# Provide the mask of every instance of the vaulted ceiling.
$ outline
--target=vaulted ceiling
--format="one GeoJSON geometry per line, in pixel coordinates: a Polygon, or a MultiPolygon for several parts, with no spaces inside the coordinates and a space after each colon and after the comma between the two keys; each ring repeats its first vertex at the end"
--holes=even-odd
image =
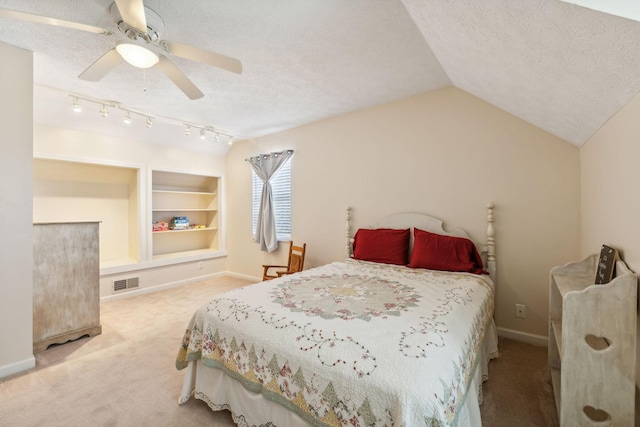
{"type": "MultiPolygon", "coordinates": [[[[640,23],[556,0],[242,0],[192,1],[145,0],[144,5],[159,14],[164,22],[161,38],[234,57],[243,63],[242,75],[181,58],[170,58],[204,93],[203,99],[189,100],[156,66],[144,72],[123,62],[97,83],[78,79],[82,72],[116,44],[117,37],[0,17],[0,41],[34,51],[34,101],[36,122],[161,144],[177,145],[225,154],[229,145],[184,136],[182,122],[195,123],[235,135],[237,139],[264,135],[334,116],[453,85],[571,143],[581,145],[640,90],[640,23]],[[113,111],[106,120],[97,113],[99,105],[86,105],[82,115],[72,113],[70,93],[100,100],[111,100],[157,118],[148,130],[140,120],[126,127],[119,123],[124,111],[113,111]]],[[[110,8],[112,0],[0,0],[0,7],[92,25],[118,33],[110,8]]]]}

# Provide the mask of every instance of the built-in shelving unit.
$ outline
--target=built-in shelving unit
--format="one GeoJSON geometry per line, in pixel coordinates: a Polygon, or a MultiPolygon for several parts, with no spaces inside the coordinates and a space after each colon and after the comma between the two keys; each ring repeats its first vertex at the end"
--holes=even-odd
{"type": "Polygon", "coordinates": [[[89,158],[84,159],[45,153],[35,153],[33,167],[33,222],[40,223],[99,222],[99,298],[123,295],[130,291],[135,292],[154,287],[186,282],[195,278],[218,273],[225,270],[224,232],[220,205],[223,177],[207,171],[169,170],[143,163],[139,164],[89,158]],[[184,216],[200,228],[152,232],[153,221],[169,221],[176,216],[184,216]],[[121,288],[121,281],[136,283],[135,287],[121,288]],[[164,269],[161,275],[156,272],[157,267],[164,269]]]}
{"type": "Polygon", "coordinates": [[[219,177],[165,171],[153,170],[152,175],[152,223],[161,222],[170,223],[173,217],[188,217],[190,226],[199,226],[184,230],[153,231],[152,247],[153,259],[156,260],[204,254],[218,250],[218,191],[219,177]]]}
{"type": "Polygon", "coordinates": [[[561,427],[572,426],[634,425],[636,340],[637,276],[619,259],[616,263],[616,276],[609,284],[594,285],[598,256],[593,255],[581,261],[553,268],[550,276],[549,305],[549,343],[548,352],[550,375],[561,427]]]}
{"type": "Polygon", "coordinates": [[[125,265],[136,265],[145,259],[141,246],[142,200],[140,188],[140,168],[133,166],[100,164],[45,158],[34,158],[33,213],[33,221],[37,223],[85,222],[96,221],[100,223],[99,232],[99,246],[100,268],[113,268],[125,265]]]}

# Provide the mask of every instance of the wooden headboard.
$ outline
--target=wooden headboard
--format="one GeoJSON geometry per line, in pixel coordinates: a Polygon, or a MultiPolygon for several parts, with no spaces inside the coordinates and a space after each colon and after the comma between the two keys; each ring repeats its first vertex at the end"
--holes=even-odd
{"type": "MultiPolygon", "coordinates": [[[[467,232],[462,229],[458,228],[448,231],[444,229],[442,220],[426,214],[416,213],[398,213],[383,218],[372,228],[389,228],[398,229],[415,228],[439,234],[460,237],[471,239],[467,232]]],[[[496,261],[494,219],[494,204],[490,202],[487,206],[487,216],[486,243],[474,242],[482,256],[487,270],[495,286],[496,280],[496,261]]],[[[351,222],[351,207],[346,207],[346,254],[347,258],[352,257],[352,246],[353,240],[351,222]]],[[[413,233],[411,233],[411,246],[413,243],[413,233]]]]}

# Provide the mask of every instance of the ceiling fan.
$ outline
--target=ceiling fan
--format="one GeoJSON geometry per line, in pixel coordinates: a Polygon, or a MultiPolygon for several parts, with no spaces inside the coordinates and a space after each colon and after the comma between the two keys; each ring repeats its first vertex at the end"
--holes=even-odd
{"type": "MultiPolygon", "coordinates": [[[[160,32],[164,25],[162,18],[154,11],[144,6],[143,0],[115,0],[110,9],[120,35],[115,47],[107,52],[78,76],[82,80],[99,81],[124,60],[135,67],[145,68],[156,66],[181,90],[191,99],[197,99],[205,96],[197,87],[166,55],[172,55],[202,63],[236,73],[242,73],[242,65],[239,60],[223,55],[183,44],[160,39],[160,32]]],[[[38,15],[4,9],[0,9],[0,16],[15,19],[58,26],[110,36],[115,36],[114,32],[90,25],[38,15]]]]}

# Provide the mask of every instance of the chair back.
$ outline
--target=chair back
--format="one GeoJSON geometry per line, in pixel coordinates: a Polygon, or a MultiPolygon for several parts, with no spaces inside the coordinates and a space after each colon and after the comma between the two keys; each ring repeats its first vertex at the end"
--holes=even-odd
{"type": "Polygon", "coordinates": [[[288,262],[288,272],[298,272],[303,271],[306,248],[306,243],[301,246],[295,246],[292,241],[290,244],[288,262]]]}

